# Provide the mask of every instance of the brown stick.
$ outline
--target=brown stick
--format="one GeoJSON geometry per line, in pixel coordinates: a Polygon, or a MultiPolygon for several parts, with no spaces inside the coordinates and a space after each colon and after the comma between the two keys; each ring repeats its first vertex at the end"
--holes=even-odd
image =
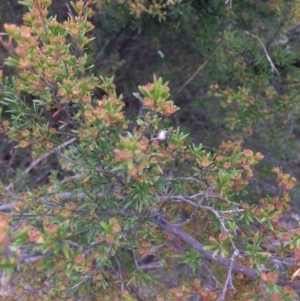
{"type": "MultiPolygon", "coordinates": [[[[224,258],[220,256],[213,256],[213,252],[204,249],[204,245],[197,241],[194,237],[183,231],[176,226],[169,223],[166,220],[158,218],[159,225],[164,232],[171,233],[185,242],[193,248],[198,251],[206,257],[223,266],[228,269],[232,266],[232,271],[236,273],[241,273],[245,276],[251,280],[255,280],[258,275],[256,271],[250,268],[244,266],[235,262],[231,262],[230,258],[224,258]]],[[[276,284],[280,286],[289,286],[296,292],[300,295],[300,281],[295,282],[279,279],[276,284]]]]}

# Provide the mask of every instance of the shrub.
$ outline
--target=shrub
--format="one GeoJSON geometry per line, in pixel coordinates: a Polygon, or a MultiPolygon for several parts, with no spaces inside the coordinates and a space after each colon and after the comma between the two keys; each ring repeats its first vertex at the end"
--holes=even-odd
{"type": "Polygon", "coordinates": [[[15,286],[10,296],[31,300],[41,297],[45,300],[140,300],[148,298],[143,290],[144,286],[155,286],[156,300],[184,300],[199,295],[204,300],[255,300],[269,299],[296,300],[300,289],[300,283],[295,281],[300,271],[295,267],[299,260],[300,230],[292,231],[278,222],[283,213],[290,210],[290,191],[296,183],[296,179],[275,166],[272,171],[277,177],[280,194],[261,198],[258,205],[250,205],[240,199],[253,175],[253,166],[263,160],[263,154],[242,148],[240,144],[232,142],[223,143],[218,154],[205,151],[201,144],[190,144],[186,134],[169,126],[168,118],[179,109],[170,99],[171,93],[167,83],[154,75],[153,82],[138,87],[139,92],[133,94],[140,109],[134,125],[129,128],[130,122],[126,116],[122,96],[117,93],[113,78],[97,77],[91,72],[85,48],[92,39],[93,24],[87,19],[92,15],[91,1],[72,3],[73,12],[68,20],[61,23],[47,13],[51,2],[46,0],[30,0],[22,2],[30,8],[23,18],[26,25],[18,26],[11,24],[4,25],[9,39],[0,43],[11,52],[5,64],[17,69],[17,76],[3,78],[1,88],[3,109],[11,118],[1,120],[1,131],[23,151],[29,149],[33,159],[18,178],[27,177],[34,169],[38,170],[51,158],[57,158],[60,170],[51,170],[48,182],[33,189],[21,187],[16,192],[17,178],[6,186],[2,183],[0,192],[2,199],[0,224],[1,266],[3,273],[15,286]],[[182,274],[182,281],[172,287],[167,286],[168,274],[176,270],[182,274]]]}

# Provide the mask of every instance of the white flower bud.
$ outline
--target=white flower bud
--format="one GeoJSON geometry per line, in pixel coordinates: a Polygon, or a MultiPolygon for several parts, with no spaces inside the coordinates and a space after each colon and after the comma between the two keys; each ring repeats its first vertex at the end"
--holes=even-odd
{"type": "Polygon", "coordinates": [[[157,140],[162,141],[166,140],[167,138],[170,134],[170,132],[165,130],[164,130],[160,132],[157,137],[150,140],[151,141],[157,140]]]}
{"type": "Polygon", "coordinates": [[[168,132],[164,130],[162,131],[161,131],[156,139],[162,141],[166,139],[168,135],[167,136],[168,132]]]}

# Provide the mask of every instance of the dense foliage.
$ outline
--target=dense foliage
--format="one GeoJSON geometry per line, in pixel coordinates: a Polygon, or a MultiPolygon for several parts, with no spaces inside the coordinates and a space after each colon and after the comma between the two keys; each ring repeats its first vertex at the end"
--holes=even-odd
{"type": "Polygon", "coordinates": [[[20,298],[24,300],[155,300],[298,300],[299,294],[300,228],[291,228],[280,219],[292,209],[290,191],[296,184],[296,178],[283,171],[297,161],[298,81],[298,39],[299,1],[192,1],[169,0],[101,1],[79,1],[62,6],[49,0],[28,0],[19,2],[29,8],[18,25],[6,22],[3,26],[6,33],[0,36],[5,64],[1,73],[1,121],[0,125],[3,168],[0,172],[1,177],[0,234],[2,286],[7,283],[5,300],[20,298]],[[56,18],[50,13],[63,6],[56,18]],[[263,166],[254,177],[254,166],[263,166]]]}

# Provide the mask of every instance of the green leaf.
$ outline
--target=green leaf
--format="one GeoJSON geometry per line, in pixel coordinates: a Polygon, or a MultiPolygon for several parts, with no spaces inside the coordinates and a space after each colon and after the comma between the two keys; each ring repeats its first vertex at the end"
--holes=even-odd
{"type": "Polygon", "coordinates": [[[215,257],[220,253],[220,249],[216,249],[213,253],[213,257],[215,257]]]}
{"type": "Polygon", "coordinates": [[[66,259],[69,259],[70,257],[70,248],[68,244],[69,243],[64,242],[62,248],[62,250],[66,259]]]}
{"type": "Polygon", "coordinates": [[[47,102],[43,100],[35,99],[31,100],[35,103],[39,104],[40,105],[47,105],[47,102]]]}
{"type": "Polygon", "coordinates": [[[212,250],[216,249],[216,245],[206,245],[208,246],[204,246],[204,250],[212,250]]]}
{"type": "Polygon", "coordinates": [[[25,6],[32,7],[33,6],[33,2],[31,1],[19,1],[17,2],[25,6]]]}

